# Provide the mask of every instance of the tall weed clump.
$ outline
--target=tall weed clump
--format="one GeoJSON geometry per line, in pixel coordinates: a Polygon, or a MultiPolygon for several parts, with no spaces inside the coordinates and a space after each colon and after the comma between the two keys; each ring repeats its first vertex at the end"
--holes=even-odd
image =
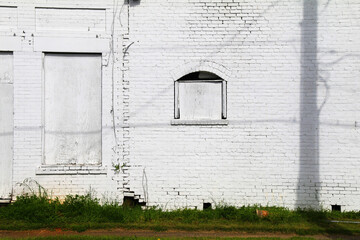
{"type": "Polygon", "coordinates": [[[4,207],[0,209],[0,215],[7,219],[19,220],[23,220],[31,222],[51,222],[55,221],[58,217],[58,213],[57,209],[59,208],[60,204],[59,199],[50,200],[47,195],[43,195],[39,196],[35,195],[29,195],[27,194],[22,196],[17,197],[16,201],[8,207],[4,207]]]}
{"type": "Polygon", "coordinates": [[[96,222],[101,220],[102,207],[100,204],[98,199],[92,197],[90,193],[82,196],[78,195],[73,196],[69,195],[65,197],[65,199],[61,205],[60,203],[58,210],[59,214],[67,219],[72,219],[78,222],[96,222]]]}
{"type": "MultiPolygon", "coordinates": [[[[46,224],[52,223],[56,224],[69,223],[97,223],[108,222],[129,223],[144,222],[151,219],[152,210],[143,210],[139,207],[131,208],[122,206],[115,202],[111,203],[100,204],[100,200],[91,196],[91,194],[83,195],[69,195],[61,202],[58,198],[52,199],[46,194],[37,195],[33,194],[25,194],[21,196],[18,196],[14,202],[8,206],[0,208],[0,218],[2,219],[26,221],[26,222],[46,224]]],[[[160,210],[155,210],[159,212],[160,210]]]]}

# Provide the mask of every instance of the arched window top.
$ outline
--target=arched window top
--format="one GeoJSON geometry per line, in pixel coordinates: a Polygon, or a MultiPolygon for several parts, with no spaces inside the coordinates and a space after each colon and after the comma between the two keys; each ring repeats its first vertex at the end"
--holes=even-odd
{"type": "Polygon", "coordinates": [[[210,72],[204,71],[196,71],[198,72],[193,72],[186,75],[180,78],[179,80],[217,80],[222,79],[222,78],[215,74],[210,72]]]}

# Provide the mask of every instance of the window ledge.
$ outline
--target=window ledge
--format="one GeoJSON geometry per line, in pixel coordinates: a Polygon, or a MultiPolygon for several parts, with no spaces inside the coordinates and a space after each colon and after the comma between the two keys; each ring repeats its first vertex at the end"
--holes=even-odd
{"type": "Polygon", "coordinates": [[[107,170],[105,167],[101,166],[79,166],[59,165],[43,165],[36,169],[36,175],[107,175],[107,170]]]}
{"type": "Polygon", "coordinates": [[[224,119],[216,120],[189,120],[173,119],[175,120],[171,120],[171,125],[228,125],[228,120],[224,119]]]}

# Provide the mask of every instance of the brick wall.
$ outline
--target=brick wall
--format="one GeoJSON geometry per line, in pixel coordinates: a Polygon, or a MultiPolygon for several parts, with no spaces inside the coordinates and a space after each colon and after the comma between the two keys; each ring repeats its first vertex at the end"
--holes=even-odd
{"type": "Polygon", "coordinates": [[[152,0],[131,4],[130,9],[130,42],[135,42],[129,49],[129,66],[128,79],[130,86],[129,148],[130,152],[129,188],[146,199],[149,205],[159,205],[166,208],[183,207],[202,207],[203,202],[238,205],[256,204],[285,206],[291,208],[308,206],[330,208],[332,204],[342,205],[345,210],[359,209],[359,150],[357,146],[360,139],[357,123],[359,116],[359,38],[360,34],[359,11],[360,5],[355,1],[265,1],[256,2],[236,0],[188,1],[160,1],[152,0]],[[174,81],[186,74],[198,70],[214,72],[227,81],[227,112],[229,124],[225,126],[171,126],[174,108],[174,81]]]}
{"type": "MultiPolygon", "coordinates": [[[[122,42],[117,36],[123,31],[117,19],[120,6],[113,5],[113,1],[91,1],[91,3],[82,1],[58,1],[50,3],[46,1],[10,1],[0,0],[1,19],[0,28],[0,39],[7,39],[1,42],[11,46],[0,46],[0,51],[5,49],[14,53],[14,141],[13,180],[14,196],[28,190],[23,183],[29,183],[36,191],[37,187],[33,180],[37,182],[47,190],[50,195],[62,197],[67,194],[84,194],[91,192],[102,199],[122,199],[122,188],[118,188],[122,183],[122,177],[114,171],[112,165],[116,165],[119,158],[119,149],[114,139],[113,118],[116,126],[123,115],[116,110],[112,116],[112,103],[117,104],[122,97],[118,94],[112,95],[113,89],[117,90],[121,88],[121,61],[122,51],[120,46],[122,42]],[[63,52],[72,47],[73,52],[83,49],[79,52],[93,51],[102,53],[102,166],[54,166],[49,168],[43,165],[43,131],[44,127],[43,88],[43,52],[63,52]],[[85,46],[91,42],[101,43],[106,46],[101,48],[96,45],[85,46]],[[44,42],[53,43],[48,46],[44,46],[44,42]],[[15,48],[13,42],[19,43],[15,48]],[[66,41],[71,44],[61,44],[66,41]],[[117,17],[113,18],[114,12],[117,17]],[[112,52],[111,43],[114,47],[112,52]]],[[[121,142],[121,135],[117,142],[121,142]]]]}
{"type": "MultiPolygon", "coordinates": [[[[168,208],[185,207],[202,208],[203,203],[240,205],[255,204],[295,207],[318,207],[329,208],[334,204],[342,205],[345,210],[360,209],[359,132],[359,113],[360,39],[359,2],[347,0],[262,1],[224,0],[171,0],[114,1],[58,1],[51,3],[44,1],[14,1],[0,0],[0,13],[9,15],[0,24],[0,43],[9,38],[20,42],[19,48],[14,49],[14,165],[13,186],[27,178],[35,179],[56,196],[67,194],[83,194],[93,189],[101,196],[122,199],[123,195],[136,197],[150,205],[168,208]],[[42,47],[39,38],[60,39],[58,43],[64,51],[69,47],[61,45],[61,38],[83,41],[107,40],[109,44],[101,51],[103,55],[102,166],[96,169],[91,166],[47,169],[42,167],[43,142],[42,73],[42,47]],[[227,81],[227,125],[171,125],[174,115],[174,81],[193,71],[210,71],[227,81]],[[112,164],[121,166],[121,171],[115,175],[112,164]],[[76,10],[67,13],[64,8],[76,10]]],[[[22,189],[15,187],[17,195],[22,189]]]]}

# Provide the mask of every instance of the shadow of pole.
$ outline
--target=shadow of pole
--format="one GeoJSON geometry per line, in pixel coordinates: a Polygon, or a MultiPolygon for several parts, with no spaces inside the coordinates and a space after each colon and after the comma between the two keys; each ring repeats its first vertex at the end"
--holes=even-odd
{"type": "Polygon", "coordinates": [[[319,195],[318,191],[320,186],[319,173],[319,111],[317,107],[317,81],[318,75],[317,50],[317,0],[303,0],[303,20],[301,24],[301,72],[300,95],[300,149],[299,170],[296,205],[299,208],[308,208],[319,209],[320,205],[319,200],[319,195]]]}
{"type": "Polygon", "coordinates": [[[318,28],[318,0],[303,0],[303,20],[301,24],[301,71],[300,94],[300,135],[299,170],[296,201],[296,207],[302,209],[308,209],[305,211],[298,210],[304,219],[326,232],[330,239],[337,239],[336,234],[340,234],[353,235],[347,229],[339,224],[331,223],[328,218],[326,212],[322,211],[312,211],[315,210],[321,210],[322,207],[320,203],[319,192],[321,186],[319,165],[320,163],[319,140],[320,117],[321,107],[317,107],[317,87],[319,75],[318,72],[318,28]]]}

